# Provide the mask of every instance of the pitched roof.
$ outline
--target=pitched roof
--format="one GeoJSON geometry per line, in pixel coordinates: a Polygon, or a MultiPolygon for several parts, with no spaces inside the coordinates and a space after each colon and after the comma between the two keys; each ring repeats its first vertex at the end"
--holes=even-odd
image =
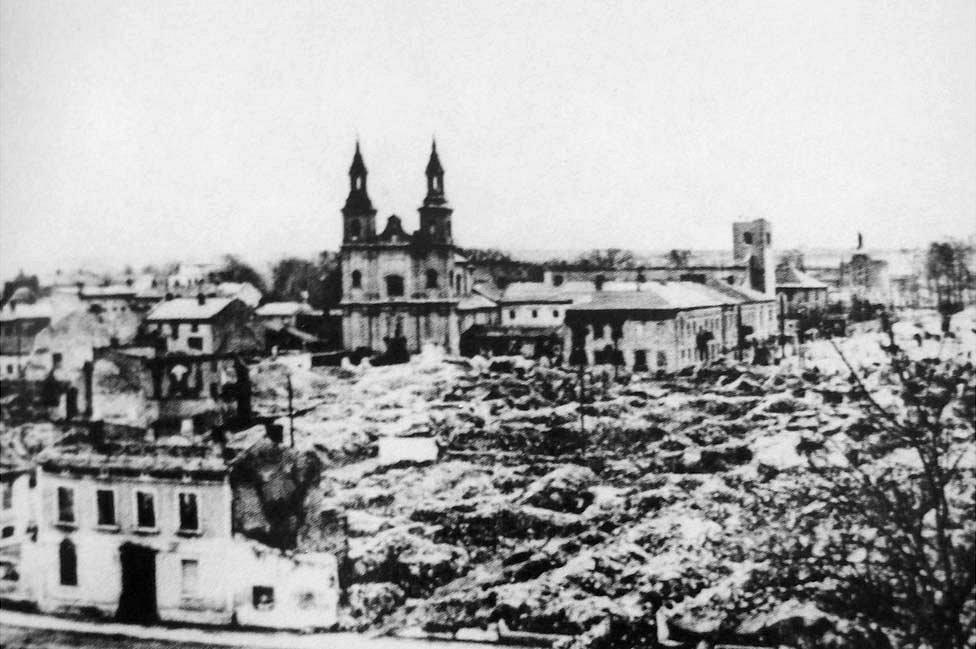
{"type": "Polygon", "coordinates": [[[710,281],[707,285],[714,290],[716,290],[742,302],[770,302],[775,301],[775,298],[764,293],[754,290],[749,287],[742,285],[731,285],[727,283],[719,281],[710,281]]]}
{"type": "Polygon", "coordinates": [[[639,291],[603,291],[594,293],[590,301],[574,304],[568,311],[674,311],[737,304],[742,302],[742,298],[735,298],[704,284],[684,281],[685,282],[645,282],[639,291]]]}
{"type": "Polygon", "coordinates": [[[312,311],[311,307],[307,304],[303,302],[270,302],[260,306],[255,312],[257,315],[263,317],[283,317],[292,316],[301,313],[308,313],[312,311]]]}
{"type": "Polygon", "coordinates": [[[482,295],[474,294],[461,300],[458,304],[457,309],[462,311],[495,308],[498,306],[496,302],[482,295]]]}
{"type": "Polygon", "coordinates": [[[775,272],[777,288],[805,288],[810,289],[829,288],[826,284],[799,270],[793,264],[785,264],[777,267],[775,272]]]}
{"type": "Polygon", "coordinates": [[[195,320],[199,321],[212,319],[220,313],[232,303],[239,300],[233,298],[217,297],[209,297],[201,305],[198,298],[177,298],[163,302],[155,306],[149,313],[146,319],[152,321],[195,320]]]}
{"type": "Polygon", "coordinates": [[[0,310],[0,321],[7,322],[20,320],[37,319],[51,319],[52,315],[52,305],[48,300],[31,304],[20,302],[15,304],[9,303],[5,305],[0,310]]]}

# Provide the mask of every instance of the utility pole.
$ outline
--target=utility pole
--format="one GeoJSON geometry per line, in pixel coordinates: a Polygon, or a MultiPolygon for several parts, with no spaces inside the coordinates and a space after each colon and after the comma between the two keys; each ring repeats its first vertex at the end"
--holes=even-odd
{"type": "Polygon", "coordinates": [[[294,423],[293,400],[293,389],[290,371],[286,376],[287,380],[288,410],[290,441],[290,446],[294,449],[294,423]]]}
{"type": "Polygon", "coordinates": [[[580,430],[581,434],[585,434],[584,409],[584,393],[585,365],[581,362],[578,367],[578,387],[579,409],[579,416],[580,430]]]}

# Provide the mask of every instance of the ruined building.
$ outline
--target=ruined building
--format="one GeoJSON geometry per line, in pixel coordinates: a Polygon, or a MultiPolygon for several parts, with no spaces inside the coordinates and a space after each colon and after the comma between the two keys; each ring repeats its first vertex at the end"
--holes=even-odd
{"type": "Polygon", "coordinates": [[[420,228],[412,234],[406,232],[399,217],[391,215],[380,233],[376,230],[376,213],[367,191],[367,169],[358,145],[349,171],[350,191],[343,210],[343,242],[341,247],[343,343],[346,349],[398,355],[420,352],[424,344],[433,343],[457,354],[459,344],[463,302],[472,292],[471,266],[455,247],[452,233],[452,210],[445,195],[444,172],[434,143],[425,172],[427,182],[426,195],[420,208],[420,228]]]}

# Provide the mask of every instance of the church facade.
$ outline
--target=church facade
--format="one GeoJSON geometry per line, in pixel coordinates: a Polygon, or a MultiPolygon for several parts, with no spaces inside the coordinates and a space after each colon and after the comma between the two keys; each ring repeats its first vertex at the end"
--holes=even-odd
{"type": "Polygon", "coordinates": [[[343,241],[340,251],[342,278],[341,310],[344,347],[348,350],[372,354],[418,353],[427,344],[437,345],[452,353],[458,353],[461,321],[458,305],[471,295],[471,267],[454,245],[452,233],[452,210],[445,196],[444,172],[434,143],[425,172],[426,194],[419,209],[420,228],[412,233],[405,232],[400,217],[391,214],[381,231],[377,231],[375,210],[368,195],[366,166],[358,144],[349,170],[350,191],[342,211],[343,241]]]}

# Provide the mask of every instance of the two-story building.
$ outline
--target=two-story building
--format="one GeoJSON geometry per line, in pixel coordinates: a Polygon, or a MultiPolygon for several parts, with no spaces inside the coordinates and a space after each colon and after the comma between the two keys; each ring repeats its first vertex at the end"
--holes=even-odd
{"type": "Polygon", "coordinates": [[[567,309],[566,322],[569,331],[566,342],[572,364],[618,364],[638,371],[651,370],[674,371],[698,362],[706,362],[745,347],[742,307],[746,305],[754,332],[761,336],[769,333],[770,322],[775,322],[775,303],[771,297],[738,286],[736,290],[694,282],[646,282],[636,291],[605,291],[593,294],[591,300],[574,304],[567,309]]]}
{"type": "Polygon", "coordinates": [[[165,343],[165,353],[195,355],[257,351],[261,348],[258,338],[251,325],[252,310],[240,300],[223,297],[207,297],[202,294],[192,298],[174,298],[160,303],[149,312],[145,320],[145,330],[158,336],[165,343]]]}
{"type": "Polygon", "coordinates": [[[23,378],[32,359],[35,337],[52,322],[52,305],[46,301],[32,303],[16,299],[12,299],[0,309],[0,377],[7,379],[23,378]]]}
{"type": "Polygon", "coordinates": [[[231,472],[234,455],[215,445],[169,446],[149,444],[71,442],[48,448],[39,455],[37,480],[40,508],[36,542],[29,545],[29,559],[23,568],[32,578],[33,598],[40,610],[51,613],[93,611],[125,621],[151,622],[157,620],[187,623],[220,624],[236,623],[275,628],[328,628],[335,624],[338,598],[337,565],[333,555],[318,553],[290,556],[240,536],[233,530],[231,472]]]}

